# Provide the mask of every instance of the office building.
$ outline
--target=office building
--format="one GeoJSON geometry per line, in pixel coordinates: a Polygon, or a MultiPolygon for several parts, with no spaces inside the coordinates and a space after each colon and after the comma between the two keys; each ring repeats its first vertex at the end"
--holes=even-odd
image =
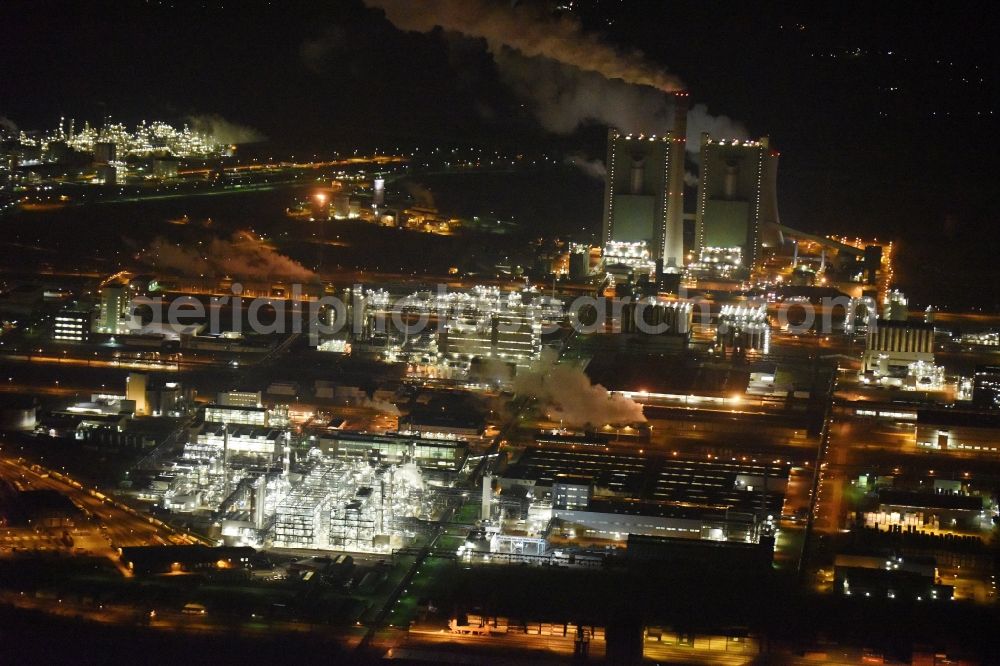
{"type": "Polygon", "coordinates": [[[58,342],[88,342],[92,323],[92,311],[86,308],[76,307],[71,307],[60,311],[54,317],[52,339],[58,342]]]}
{"type": "Polygon", "coordinates": [[[228,391],[218,393],[216,401],[217,405],[231,407],[262,407],[262,395],[260,391],[228,391]]]}
{"type": "Polygon", "coordinates": [[[777,240],[779,223],[776,192],[778,153],[770,148],[769,137],[763,137],[756,141],[715,139],[703,132],[701,139],[701,161],[696,216],[696,254],[699,262],[708,265],[718,265],[751,271],[759,267],[762,260],[762,248],[777,240]]]}
{"type": "Polygon", "coordinates": [[[125,318],[130,308],[130,289],[124,285],[109,285],[101,288],[101,297],[99,314],[97,319],[94,323],[94,332],[109,334],[119,334],[127,331],[129,322],[125,318]]]}
{"type": "Polygon", "coordinates": [[[665,267],[683,267],[683,221],[684,167],[687,93],[676,93],[674,99],[674,122],[672,131],[662,135],[629,134],[613,128],[609,129],[607,143],[607,169],[601,246],[613,241],[628,243],[645,242],[649,247],[652,261],[662,260],[665,267]]]}
{"type": "Polygon", "coordinates": [[[1000,409],[1000,366],[988,365],[976,367],[973,380],[972,401],[975,406],[982,409],[1000,409]]]}

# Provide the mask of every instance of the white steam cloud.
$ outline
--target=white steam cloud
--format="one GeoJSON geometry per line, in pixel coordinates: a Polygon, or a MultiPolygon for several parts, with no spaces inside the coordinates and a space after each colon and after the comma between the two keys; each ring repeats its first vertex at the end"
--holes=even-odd
{"type": "Polygon", "coordinates": [[[749,132],[742,123],[726,115],[715,116],[710,114],[706,105],[700,103],[694,105],[690,110],[687,117],[687,141],[689,150],[699,151],[701,134],[706,132],[715,139],[751,139],[749,132]]]}
{"type": "Polygon", "coordinates": [[[524,57],[509,49],[502,49],[494,55],[503,82],[518,95],[531,101],[533,112],[543,127],[557,134],[568,134],[584,124],[596,122],[616,127],[627,132],[662,133],[672,128],[672,98],[653,88],[631,84],[621,80],[614,80],[551,60],[524,57]]]}
{"type": "Polygon", "coordinates": [[[603,42],[599,36],[584,32],[580,23],[566,15],[556,19],[537,12],[528,7],[483,0],[425,0],[419,3],[408,0],[365,0],[367,6],[382,9],[390,21],[400,30],[428,33],[436,27],[485,40],[490,51],[495,55],[504,47],[515,50],[527,57],[543,57],[575,67],[583,71],[596,73],[603,77],[651,87],[667,92],[681,90],[683,86],[679,79],[648,62],[640,52],[618,49],[603,42]]]}
{"type": "Polygon", "coordinates": [[[389,401],[371,398],[366,397],[361,403],[360,406],[374,410],[387,415],[399,417],[401,413],[397,405],[389,401]]]}
{"type": "Polygon", "coordinates": [[[514,384],[515,393],[534,397],[546,405],[548,417],[571,427],[593,426],[598,427],[608,424],[634,424],[646,421],[641,405],[619,394],[611,393],[601,385],[592,383],[583,370],[573,365],[556,363],[555,353],[545,353],[526,371],[518,371],[514,384]]]}
{"type": "MultiPolygon", "coordinates": [[[[652,88],[609,79],[552,61],[538,58],[524,58],[509,50],[501,50],[495,57],[502,79],[514,92],[532,101],[534,113],[543,127],[555,133],[566,134],[585,124],[597,122],[615,127],[627,133],[663,134],[673,130],[673,98],[652,88]]],[[[715,138],[748,138],[749,134],[743,125],[727,116],[712,116],[705,104],[698,103],[690,109],[687,116],[686,148],[692,152],[699,152],[701,132],[707,131],[715,138]]]]}
{"type": "Polygon", "coordinates": [[[263,141],[267,138],[256,130],[247,126],[229,121],[216,114],[188,115],[187,120],[193,131],[211,137],[214,142],[220,144],[245,144],[263,141]]]}
{"type": "MultiPolygon", "coordinates": [[[[567,134],[588,123],[602,123],[631,133],[662,134],[672,130],[673,95],[663,94],[683,90],[684,85],[680,79],[646,60],[640,52],[621,50],[602,42],[599,36],[584,32],[578,21],[566,16],[555,19],[522,6],[513,7],[484,0],[429,0],[422,2],[407,0],[364,0],[368,6],[382,9],[396,27],[405,31],[429,32],[437,27],[484,40],[497,65],[502,81],[519,96],[531,100],[533,112],[543,127],[555,133],[567,134]]],[[[700,147],[700,133],[707,131],[717,138],[748,138],[748,133],[742,125],[726,116],[711,116],[704,104],[697,104],[688,112],[687,150],[698,153],[700,147]]]]}
{"type": "Polygon", "coordinates": [[[404,180],[401,184],[414,201],[416,205],[428,208],[435,208],[435,199],[433,194],[430,189],[420,183],[410,180],[404,180]]]}
{"type": "Polygon", "coordinates": [[[172,243],[161,237],[156,238],[141,258],[161,270],[173,271],[188,276],[209,276],[218,277],[229,276],[235,279],[279,279],[303,281],[313,280],[317,276],[299,263],[268,246],[248,232],[238,232],[228,239],[215,239],[195,245],[189,243],[182,245],[172,243]]]}
{"type": "Polygon", "coordinates": [[[607,175],[606,167],[603,161],[599,159],[589,159],[585,156],[579,153],[575,153],[568,156],[563,160],[565,164],[571,165],[577,168],[589,177],[603,181],[607,175]]]}

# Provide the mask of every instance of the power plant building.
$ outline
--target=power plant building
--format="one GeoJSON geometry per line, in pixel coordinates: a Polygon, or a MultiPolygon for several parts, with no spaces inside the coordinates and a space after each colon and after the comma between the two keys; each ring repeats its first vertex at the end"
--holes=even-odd
{"type": "Polygon", "coordinates": [[[918,362],[933,364],[934,328],[931,324],[882,319],[869,329],[863,361],[863,372],[873,372],[876,376],[901,377],[907,376],[911,365],[918,362]]]}
{"type": "Polygon", "coordinates": [[[703,132],[701,139],[701,169],[697,199],[695,243],[698,262],[710,268],[719,264],[751,271],[759,267],[762,260],[762,247],[777,239],[779,221],[776,191],[778,153],[771,149],[768,136],[755,141],[739,140],[717,140],[703,132]]]}
{"type": "Polygon", "coordinates": [[[609,129],[607,143],[607,170],[601,247],[613,241],[627,243],[646,242],[653,261],[662,260],[664,266],[683,267],[683,213],[685,136],[686,132],[686,93],[675,93],[673,130],[662,135],[630,134],[613,128],[609,129]]]}

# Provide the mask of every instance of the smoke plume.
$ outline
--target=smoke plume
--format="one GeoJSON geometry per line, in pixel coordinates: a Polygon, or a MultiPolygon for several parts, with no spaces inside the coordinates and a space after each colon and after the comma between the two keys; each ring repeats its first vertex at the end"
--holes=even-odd
{"type": "Polygon", "coordinates": [[[173,271],[186,276],[204,276],[252,279],[281,279],[299,281],[308,281],[317,277],[314,273],[292,259],[279,253],[248,232],[238,232],[228,239],[215,238],[206,242],[179,244],[172,243],[162,237],[156,238],[141,258],[161,270],[173,271]]]}
{"type": "MultiPolygon", "coordinates": [[[[502,80],[516,94],[531,101],[533,112],[543,127],[557,134],[568,134],[583,125],[596,122],[615,127],[627,133],[664,134],[673,129],[673,97],[647,86],[630,84],[619,80],[610,80],[592,72],[587,72],[543,58],[526,58],[508,49],[503,49],[494,55],[502,80]]],[[[748,138],[748,132],[740,123],[726,116],[712,116],[705,104],[696,104],[688,111],[686,147],[691,153],[700,151],[700,135],[704,130],[717,138],[748,138]]]]}
{"type": "Polygon", "coordinates": [[[370,398],[366,397],[361,403],[360,406],[374,410],[387,415],[399,417],[401,413],[397,405],[391,402],[385,400],[370,398]]]}
{"type": "MultiPolygon", "coordinates": [[[[599,36],[584,32],[580,23],[567,16],[556,18],[542,15],[525,6],[512,7],[483,0],[430,0],[423,2],[404,0],[364,0],[369,7],[381,8],[398,29],[417,32],[429,32],[437,27],[484,40],[497,65],[502,81],[518,95],[531,101],[533,112],[543,127],[555,133],[566,134],[585,124],[597,122],[631,133],[664,134],[672,129],[672,96],[663,93],[682,90],[685,86],[680,79],[646,60],[640,52],[621,50],[602,42],[599,36]]],[[[686,148],[692,152],[699,152],[701,132],[706,131],[718,138],[747,138],[747,129],[727,116],[712,116],[705,105],[697,104],[689,111],[686,148]]]]}
{"type": "Polygon", "coordinates": [[[601,385],[592,384],[583,370],[576,366],[556,363],[555,353],[543,353],[542,357],[526,371],[519,371],[514,382],[515,393],[534,397],[546,405],[548,417],[553,420],[559,420],[570,427],[591,426],[598,427],[608,424],[632,424],[646,421],[640,404],[619,394],[611,393],[601,385]]]}
{"type": "Polygon", "coordinates": [[[679,79],[646,61],[641,52],[618,49],[603,42],[598,35],[586,33],[577,21],[567,16],[554,18],[538,13],[530,8],[485,0],[427,0],[419,3],[408,0],[364,0],[368,6],[382,9],[389,20],[400,30],[428,33],[436,27],[485,40],[490,51],[495,55],[503,46],[529,57],[542,57],[572,66],[583,71],[596,73],[605,78],[651,87],[665,92],[681,90],[683,86],[679,79]]]}
{"type": "Polygon", "coordinates": [[[743,124],[726,115],[715,116],[710,114],[706,105],[700,103],[693,106],[688,113],[687,122],[687,137],[688,149],[698,153],[700,149],[701,133],[706,132],[715,139],[751,139],[749,132],[743,124]]]}
{"type": "Polygon", "coordinates": [[[264,135],[250,127],[229,121],[216,114],[188,115],[187,120],[193,131],[211,138],[215,144],[243,144],[260,142],[266,139],[264,135]]]}
{"type": "Polygon", "coordinates": [[[0,129],[5,130],[11,133],[15,133],[18,131],[18,127],[14,121],[7,117],[0,114],[0,129]]]}
{"type": "Polygon", "coordinates": [[[416,205],[426,208],[435,208],[435,200],[432,192],[425,186],[412,180],[402,180],[401,184],[414,201],[416,205]]]}
{"type": "Polygon", "coordinates": [[[606,175],[606,166],[602,160],[596,159],[592,160],[581,154],[577,153],[566,156],[564,163],[575,167],[591,178],[603,181],[606,175]]]}

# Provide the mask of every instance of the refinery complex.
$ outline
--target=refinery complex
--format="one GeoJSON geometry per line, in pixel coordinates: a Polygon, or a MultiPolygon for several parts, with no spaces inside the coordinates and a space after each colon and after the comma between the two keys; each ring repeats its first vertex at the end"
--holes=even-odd
{"type": "MultiPolygon", "coordinates": [[[[847,132],[826,127],[835,111],[796,114],[793,128],[767,86],[740,81],[769,104],[744,123],[708,107],[719,91],[654,64],[638,23],[664,26],[675,7],[637,9],[625,3],[433,0],[416,11],[405,1],[363,0],[316,10],[317,19],[282,34],[295,9],[199,6],[182,22],[190,44],[171,38],[177,6],[124,7],[122,15],[162,19],[170,57],[136,55],[136,93],[123,104],[114,84],[95,85],[94,102],[60,98],[67,108],[19,128],[0,107],[0,583],[0,643],[28,640],[42,663],[123,661],[322,659],[339,663],[995,664],[1000,491],[1000,317],[991,311],[991,274],[968,279],[973,310],[936,297],[960,282],[937,262],[970,235],[970,211],[957,205],[959,173],[918,194],[917,173],[937,130],[892,119],[899,81],[887,75],[855,105],[879,114],[858,163],[896,154],[907,178],[850,176],[847,132]],[[189,51],[197,54],[203,101],[168,102],[189,51]],[[912,234],[874,223],[898,206],[912,234]],[[942,229],[917,229],[920,209],[942,214],[942,229]],[[795,136],[805,131],[838,140],[809,150],[795,136]],[[921,144],[894,154],[902,127],[921,144]],[[232,119],[186,111],[220,107],[232,119]],[[233,96],[229,76],[254,93],[233,96]]],[[[739,25],[769,35],[755,49],[808,49],[810,72],[851,65],[850,84],[876,60],[916,67],[893,48],[841,50],[816,41],[819,25],[773,13],[739,25]]],[[[35,66],[1,49],[27,79],[35,66]]],[[[95,51],[87,65],[103,72],[104,54],[95,51]]],[[[77,34],[52,17],[52,34],[77,34]]]]}

